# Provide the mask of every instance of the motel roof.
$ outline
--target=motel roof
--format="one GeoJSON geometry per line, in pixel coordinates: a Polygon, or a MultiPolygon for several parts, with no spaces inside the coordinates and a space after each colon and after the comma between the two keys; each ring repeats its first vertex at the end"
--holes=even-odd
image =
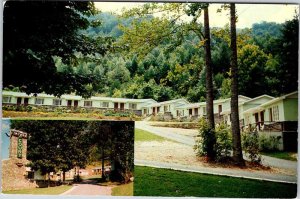
{"type": "Polygon", "coordinates": [[[298,91],[296,91],[291,93],[278,97],[273,99],[261,105],[261,106],[265,107],[263,106],[267,106],[269,105],[277,102],[281,100],[283,100],[287,98],[298,98],[298,91]]]}
{"type": "Polygon", "coordinates": [[[189,103],[186,99],[182,98],[178,99],[166,101],[155,103],[145,106],[146,107],[158,107],[163,105],[170,104],[174,103],[183,102],[187,104],[189,104],[189,103]]]}
{"type": "Polygon", "coordinates": [[[240,103],[239,105],[242,105],[254,102],[260,99],[264,98],[268,98],[270,100],[274,99],[274,97],[264,94],[265,95],[261,95],[254,98],[248,100],[240,103]]]}
{"type": "Polygon", "coordinates": [[[202,106],[206,106],[206,102],[201,102],[197,103],[186,104],[176,107],[179,109],[184,109],[197,108],[202,106]]]}
{"type": "Polygon", "coordinates": [[[104,97],[92,97],[89,99],[94,100],[105,101],[120,102],[125,102],[123,103],[128,102],[138,103],[147,102],[151,102],[156,103],[156,101],[152,99],[136,99],[124,98],[120,98],[104,97]]]}

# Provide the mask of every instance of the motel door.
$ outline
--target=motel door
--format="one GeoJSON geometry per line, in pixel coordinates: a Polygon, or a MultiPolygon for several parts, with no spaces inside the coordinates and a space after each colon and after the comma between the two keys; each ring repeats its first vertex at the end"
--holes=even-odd
{"type": "Polygon", "coordinates": [[[263,126],[264,123],[264,111],[261,111],[260,114],[261,122],[263,126]]]}
{"type": "Polygon", "coordinates": [[[153,107],[152,110],[153,115],[155,115],[155,107],[153,107]]]}
{"type": "Polygon", "coordinates": [[[255,113],[255,123],[258,123],[259,121],[258,113],[255,113]]]}
{"type": "Polygon", "coordinates": [[[78,100],[75,100],[74,102],[74,106],[75,108],[78,107],[78,100]]]}
{"type": "Polygon", "coordinates": [[[124,110],[124,103],[120,103],[120,110],[124,110]]]}
{"type": "Polygon", "coordinates": [[[192,109],[189,109],[189,114],[191,117],[192,113],[192,109]]]}
{"type": "Polygon", "coordinates": [[[68,100],[67,103],[67,105],[68,107],[72,106],[72,100],[68,100]]]}
{"type": "Polygon", "coordinates": [[[23,98],[19,97],[17,99],[17,105],[21,105],[22,99],[23,98]]]}
{"type": "Polygon", "coordinates": [[[219,104],[218,109],[219,117],[222,111],[222,105],[220,105],[219,104]]]}
{"type": "Polygon", "coordinates": [[[194,111],[196,116],[198,116],[198,108],[195,108],[194,111]]]}
{"type": "Polygon", "coordinates": [[[118,108],[118,103],[114,103],[114,110],[117,110],[118,108]]]}
{"type": "Polygon", "coordinates": [[[24,105],[27,106],[28,104],[29,98],[24,98],[24,105]]]}

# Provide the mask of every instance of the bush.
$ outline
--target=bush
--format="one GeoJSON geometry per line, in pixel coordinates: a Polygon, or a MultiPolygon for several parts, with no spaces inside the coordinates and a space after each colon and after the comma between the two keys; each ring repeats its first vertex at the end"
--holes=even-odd
{"type": "MultiPolygon", "coordinates": [[[[204,118],[201,118],[199,122],[199,126],[200,126],[199,130],[199,134],[196,137],[196,144],[194,145],[194,149],[196,152],[197,156],[207,156],[208,154],[209,147],[211,144],[211,143],[215,142],[215,132],[211,129],[209,128],[208,123],[204,118]]],[[[215,149],[215,146],[214,147],[215,149]]]]}
{"type": "Polygon", "coordinates": [[[215,145],[216,151],[216,160],[219,161],[226,159],[231,156],[232,144],[232,135],[231,130],[229,126],[223,123],[217,125],[215,130],[216,134],[216,147],[215,145]]]}
{"type": "Polygon", "coordinates": [[[104,111],[104,116],[109,116],[124,117],[131,117],[135,114],[134,113],[126,111],[122,112],[111,110],[106,110],[108,111],[104,111]]]}
{"type": "Polygon", "coordinates": [[[73,182],[82,182],[82,180],[81,176],[77,175],[74,175],[73,180],[73,182]]]}
{"type": "Polygon", "coordinates": [[[259,153],[259,139],[258,132],[256,131],[248,130],[244,130],[246,131],[242,132],[242,147],[248,157],[252,163],[256,163],[259,164],[261,163],[261,156],[259,153]]]}
{"type": "Polygon", "coordinates": [[[278,137],[273,136],[267,137],[264,135],[263,135],[259,137],[259,150],[262,151],[267,152],[274,151],[278,151],[279,149],[279,147],[281,136],[276,136],[278,137]]]}

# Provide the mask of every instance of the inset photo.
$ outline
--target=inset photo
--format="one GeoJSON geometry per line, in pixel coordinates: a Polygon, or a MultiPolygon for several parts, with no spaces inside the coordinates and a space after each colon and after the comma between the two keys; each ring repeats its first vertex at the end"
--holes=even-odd
{"type": "Polygon", "coordinates": [[[2,119],[2,169],[2,193],[7,194],[27,194],[50,195],[104,195],[129,196],[133,194],[134,144],[134,122],[114,121],[76,120],[18,120],[2,119]]]}

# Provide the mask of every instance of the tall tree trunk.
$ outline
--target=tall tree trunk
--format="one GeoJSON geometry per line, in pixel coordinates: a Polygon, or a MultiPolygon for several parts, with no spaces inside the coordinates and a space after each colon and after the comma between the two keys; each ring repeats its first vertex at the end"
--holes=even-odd
{"type": "Polygon", "coordinates": [[[232,134],[233,150],[233,159],[237,165],[244,166],[245,164],[243,157],[241,143],[240,126],[239,121],[238,100],[238,75],[237,54],[236,33],[236,17],[235,4],[231,2],[230,7],[230,26],[231,30],[230,34],[231,38],[231,47],[230,45],[231,51],[231,121],[232,134]]]}
{"type": "Polygon", "coordinates": [[[208,143],[208,149],[207,153],[208,159],[212,161],[213,160],[215,159],[215,152],[214,147],[216,142],[215,139],[214,129],[215,125],[214,119],[213,100],[213,90],[212,69],[211,53],[210,38],[210,33],[209,18],[209,14],[208,5],[204,10],[204,25],[205,53],[206,73],[206,103],[207,117],[210,130],[210,135],[208,135],[209,139],[207,145],[208,143]]]}
{"type": "Polygon", "coordinates": [[[63,180],[61,181],[65,182],[65,171],[63,171],[63,180]]]}
{"type": "Polygon", "coordinates": [[[48,172],[48,187],[50,187],[50,172],[48,172]]]}
{"type": "Polygon", "coordinates": [[[104,179],[105,174],[104,161],[104,150],[103,147],[101,150],[102,154],[102,173],[101,176],[102,174],[101,178],[104,179]]]}

